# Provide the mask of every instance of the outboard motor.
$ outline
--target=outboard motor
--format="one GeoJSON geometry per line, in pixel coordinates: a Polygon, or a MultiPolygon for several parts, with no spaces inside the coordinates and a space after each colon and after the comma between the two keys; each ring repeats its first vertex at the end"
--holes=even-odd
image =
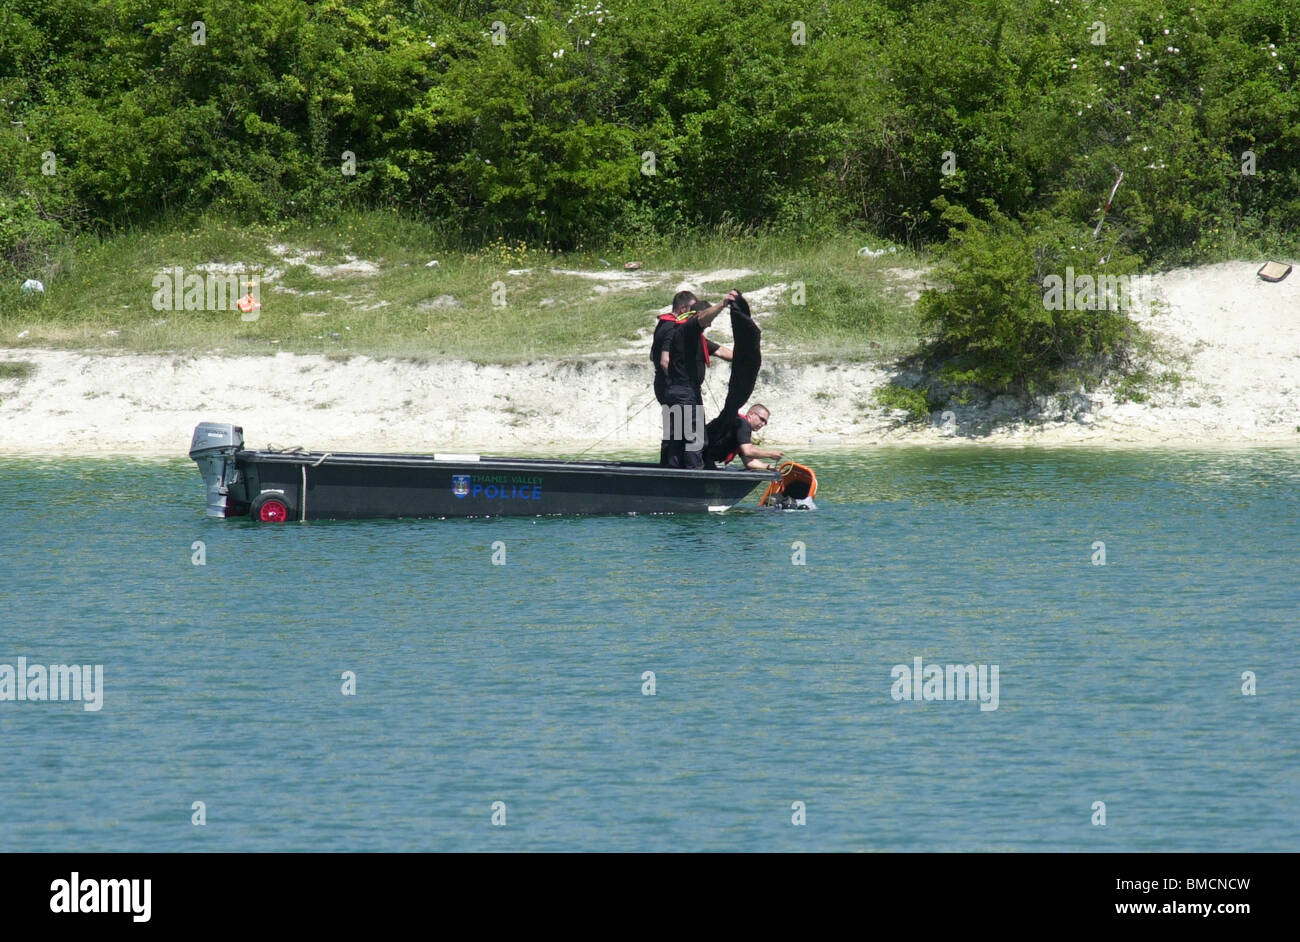
{"type": "Polygon", "coordinates": [[[231,424],[205,422],[199,424],[194,431],[189,455],[198,465],[207,487],[207,516],[223,518],[227,516],[229,487],[239,480],[239,472],[234,459],[235,454],[243,448],[244,442],[242,428],[231,424]]]}

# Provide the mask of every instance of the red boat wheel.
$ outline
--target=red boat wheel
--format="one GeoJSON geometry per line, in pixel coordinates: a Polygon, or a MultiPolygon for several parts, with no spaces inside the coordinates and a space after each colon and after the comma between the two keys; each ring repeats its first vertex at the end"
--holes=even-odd
{"type": "Polygon", "coordinates": [[[274,497],[263,502],[258,509],[258,518],[260,522],[285,522],[288,518],[288,508],[284,502],[274,497]]]}

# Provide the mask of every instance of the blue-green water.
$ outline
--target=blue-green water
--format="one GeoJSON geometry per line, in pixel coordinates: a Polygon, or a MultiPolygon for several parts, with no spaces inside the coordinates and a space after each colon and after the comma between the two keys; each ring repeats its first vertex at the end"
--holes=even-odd
{"type": "Polygon", "coordinates": [[[0,845],[11,850],[1300,850],[1300,669],[1297,665],[1300,451],[1267,449],[1193,453],[965,449],[891,449],[820,456],[817,513],[254,525],[204,519],[201,478],[188,462],[0,460],[0,664],[103,664],[104,708],[90,713],[74,702],[0,701],[0,845]],[[895,702],[891,669],[919,657],[933,664],[999,665],[998,709],[967,701],[895,702]],[[194,801],[206,803],[206,826],[191,824],[194,801]],[[356,672],[356,695],[343,696],[343,672],[356,672]],[[1257,694],[1242,695],[1244,671],[1256,674],[1257,694]],[[794,801],[805,802],[806,825],[792,825],[794,801]],[[206,544],[206,565],[193,565],[193,541],[206,544]],[[492,825],[495,801],[505,802],[506,826],[492,825]],[[643,695],[643,672],[654,671],[656,695],[643,695]],[[505,565],[492,565],[494,541],[505,544],[505,565]],[[1093,826],[1097,801],[1105,802],[1106,826],[1093,826]]]}

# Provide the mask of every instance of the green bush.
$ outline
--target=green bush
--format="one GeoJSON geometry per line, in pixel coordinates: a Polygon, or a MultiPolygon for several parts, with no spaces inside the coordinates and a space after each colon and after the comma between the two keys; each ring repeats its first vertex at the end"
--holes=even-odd
{"type": "Polygon", "coordinates": [[[1088,293],[1085,280],[1136,275],[1139,260],[1112,242],[1094,242],[1090,232],[1041,212],[1020,221],[1008,218],[991,205],[985,205],[986,221],[940,199],[935,204],[951,227],[949,240],[940,250],[940,273],[952,288],[926,290],[917,303],[922,322],[932,334],[927,353],[944,364],[943,378],[957,385],[974,385],[993,392],[1032,393],[1052,391],[1081,370],[1101,369],[1125,353],[1130,321],[1120,306],[1130,301],[1124,290],[1110,299],[1095,290],[1088,293]],[[1061,291],[1053,294],[1053,278],[1060,280],[1061,291]],[[1050,309],[1074,305],[1082,309],[1050,309]]]}
{"type": "Polygon", "coordinates": [[[929,400],[923,391],[891,383],[874,391],[874,399],[885,408],[906,411],[908,421],[915,422],[923,421],[932,411],[929,400]]]}

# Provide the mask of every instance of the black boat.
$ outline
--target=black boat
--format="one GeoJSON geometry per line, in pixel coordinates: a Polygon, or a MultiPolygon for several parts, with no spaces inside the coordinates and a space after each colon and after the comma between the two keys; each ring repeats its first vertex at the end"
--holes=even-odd
{"type": "MultiPolygon", "coordinates": [[[[761,484],[770,484],[762,499],[765,506],[810,508],[816,481],[805,467],[811,482],[772,471],[675,469],[649,463],[505,458],[458,454],[411,455],[259,450],[246,450],[240,426],[204,422],[195,429],[189,454],[198,464],[207,485],[207,515],[217,517],[249,516],[258,521],[408,517],[528,516],[586,514],[639,514],[725,511],[761,484]]],[[[733,363],[723,410],[706,428],[711,441],[721,437],[753,390],[761,362],[761,332],[742,296],[729,303],[733,334],[733,363]]]]}
{"type": "Polygon", "coordinates": [[[725,511],[759,486],[781,479],[776,472],[737,470],[679,470],[648,463],[483,457],[463,454],[416,455],[254,450],[244,449],[242,427],[220,423],[203,423],[196,427],[188,455],[198,464],[207,486],[207,515],[214,517],[250,517],[261,522],[392,517],[445,517],[598,514],[638,514],[725,511]]]}

